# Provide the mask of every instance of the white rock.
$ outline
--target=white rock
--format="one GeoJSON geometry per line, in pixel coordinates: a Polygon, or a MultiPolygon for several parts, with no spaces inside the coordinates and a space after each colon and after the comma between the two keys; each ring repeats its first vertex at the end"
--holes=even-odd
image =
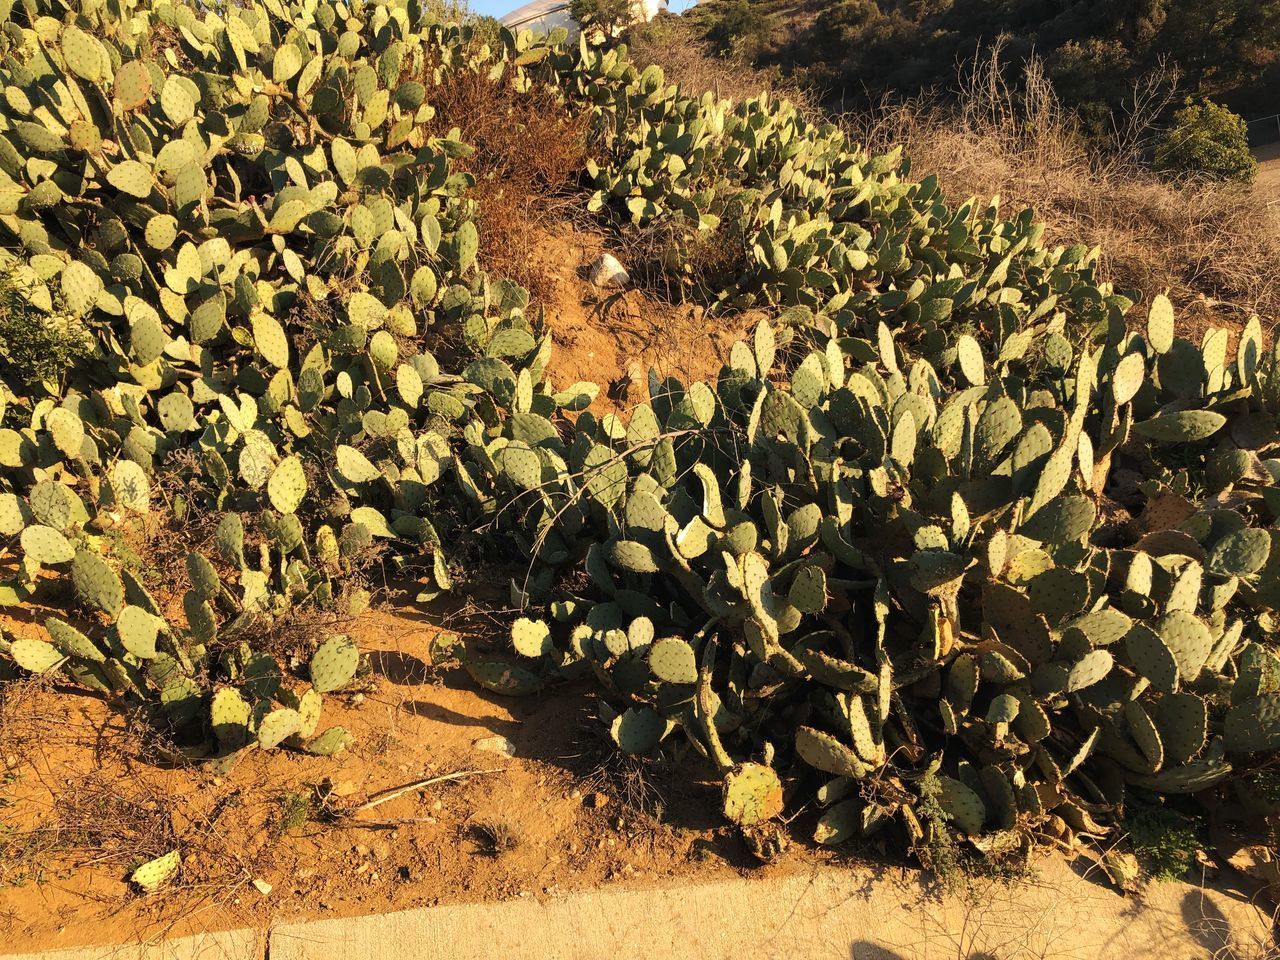
{"type": "Polygon", "coordinates": [[[473,747],[478,750],[500,754],[509,757],[514,757],[517,748],[508,738],[500,736],[482,738],[474,741],[473,747]]]}
{"type": "Polygon", "coordinates": [[[616,257],[608,253],[604,253],[593,262],[588,269],[588,278],[593,285],[600,287],[623,287],[630,283],[629,274],[616,257]]]}
{"type": "Polygon", "coordinates": [[[273,886],[266,881],[260,878],[255,878],[252,882],[253,886],[264,896],[268,895],[272,892],[273,886]]]}

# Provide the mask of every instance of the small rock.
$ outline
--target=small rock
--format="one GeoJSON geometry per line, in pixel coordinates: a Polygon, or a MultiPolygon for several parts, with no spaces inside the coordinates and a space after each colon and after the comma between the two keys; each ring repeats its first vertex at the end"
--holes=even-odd
{"type": "Polygon", "coordinates": [[[430,809],[434,812],[440,812],[443,808],[443,804],[442,800],[436,799],[431,805],[430,809]]]}
{"type": "Polygon", "coordinates": [[[609,801],[609,797],[605,793],[596,792],[589,796],[586,801],[586,805],[594,809],[601,809],[608,805],[609,801]]]}
{"type": "Polygon", "coordinates": [[[268,895],[272,892],[273,886],[268,882],[260,878],[256,878],[252,880],[253,886],[264,896],[268,895]]]}
{"type": "Polygon", "coordinates": [[[608,253],[602,253],[588,268],[588,280],[597,287],[624,287],[629,284],[630,280],[629,274],[616,257],[608,253]]]}
{"type": "Polygon", "coordinates": [[[515,745],[506,737],[498,736],[483,738],[474,741],[473,747],[478,750],[495,753],[512,758],[516,751],[515,745]]]}

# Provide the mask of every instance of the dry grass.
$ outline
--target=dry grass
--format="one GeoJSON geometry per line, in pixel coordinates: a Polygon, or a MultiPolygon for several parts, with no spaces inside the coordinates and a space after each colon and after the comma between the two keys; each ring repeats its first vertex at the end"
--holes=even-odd
{"type": "Polygon", "coordinates": [[[1046,243],[1100,245],[1102,275],[1122,289],[1141,291],[1145,297],[1166,289],[1178,308],[1185,333],[1194,335],[1209,325],[1239,328],[1256,312],[1269,329],[1280,316],[1280,211],[1244,189],[1195,182],[1169,183],[1127,159],[1101,159],[1083,150],[1070,117],[1033,61],[1017,90],[1003,84],[999,48],[971,67],[962,80],[959,101],[922,100],[884,104],[876,110],[842,118],[851,135],[877,153],[902,144],[916,177],[935,172],[951,198],[999,196],[1006,208],[1032,207],[1046,226],[1046,243]]]}
{"type": "Polygon", "coordinates": [[[660,16],[648,23],[631,28],[626,38],[631,57],[641,69],[655,63],[661,66],[668,82],[679,84],[685,93],[698,95],[710,91],[719,97],[742,101],[758,96],[764,90],[790,100],[811,115],[816,108],[816,99],[804,88],[777,73],[756,68],[737,60],[715,56],[704,43],[697,39],[686,22],[676,16],[660,16]]]}
{"type": "Polygon", "coordinates": [[[430,99],[437,112],[434,132],[443,135],[457,128],[457,138],[475,148],[472,154],[454,162],[453,168],[471,173],[477,181],[469,196],[476,201],[482,265],[495,276],[510,278],[525,287],[536,301],[548,297],[547,279],[530,266],[529,250],[554,220],[566,217],[567,197],[588,160],[587,119],[583,114],[574,115],[553,93],[539,87],[526,92],[515,91],[506,78],[497,81],[464,70],[448,83],[431,89],[430,99]]]}

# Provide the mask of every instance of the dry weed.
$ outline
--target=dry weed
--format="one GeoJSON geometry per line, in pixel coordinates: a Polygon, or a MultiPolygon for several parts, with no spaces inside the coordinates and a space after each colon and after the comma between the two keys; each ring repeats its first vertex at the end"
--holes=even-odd
{"type": "Polygon", "coordinates": [[[569,194],[588,159],[586,115],[574,115],[558,97],[542,87],[518,92],[504,79],[495,81],[483,75],[464,72],[448,84],[433,88],[431,101],[437,112],[434,132],[442,136],[457,128],[459,138],[475,151],[454,163],[455,168],[471,173],[477,182],[469,194],[476,202],[483,264],[492,274],[509,278],[524,286],[536,301],[549,296],[548,279],[531,267],[528,253],[556,216],[564,218],[569,194]]]}
{"type": "MultiPolygon", "coordinates": [[[[1239,328],[1256,312],[1269,329],[1280,316],[1280,212],[1244,189],[1193,182],[1171,183],[1138,166],[1131,158],[1137,148],[1138,119],[1116,134],[1121,153],[1103,159],[1083,149],[1069,112],[1062,107],[1037,61],[1031,60],[1017,88],[1005,82],[999,46],[965,69],[956,101],[928,98],[880,105],[877,109],[841,118],[852,136],[877,154],[902,144],[915,176],[936,173],[950,196],[997,197],[1013,208],[1032,207],[1045,224],[1048,243],[1086,242],[1101,247],[1101,273],[1120,288],[1150,294],[1167,289],[1180,311],[1185,334],[1194,336],[1209,325],[1239,328]]],[[[1153,81],[1134,93],[1135,111],[1148,112],[1160,101],[1153,81]]]]}

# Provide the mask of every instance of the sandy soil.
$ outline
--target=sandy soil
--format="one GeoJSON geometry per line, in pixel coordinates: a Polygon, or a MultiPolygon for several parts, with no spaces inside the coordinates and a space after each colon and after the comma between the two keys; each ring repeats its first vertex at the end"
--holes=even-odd
{"type": "MultiPolygon", "coordinates": [[[[375,669],[363,693],[327,697],[324,724],[343,723],[358,737],[352,751],[333,760],[283,751],[253,752],[220,776],[195,768],[173,769],[149,754],[131,722],[94,697],[30,682],[9,690],[4,705],[0,764],[0,928],[2,953],[101,942],[104,922],[118,940],[190,933],[273,919],[347,915],[445,903],[548,896],[620,882],[638,885],[693,874],[704,880],[757,868],[740,841],[719,824],[717,791],[696,756],[685,761],[682,777],[707,775],[707,785],[679,784],[659,771],[643,786],[626,765],[608,761],[607,735],[585,690],[571,687],[529,700],[507,700],[479,691],[456,666],[431,666],[429,650],[437,628],[410,612],[370,612],[350,626],[375,669]],[[141,897],[125,881],[134,864],[177,847],[184,855],[181,877],[163,894],[141,897]],[[487,771],[413,790],[369,809],[344,815],[382,792],[413,781],[470,771],[487,771]],[[658,820],[629,805],[643,788],[650,802],[664,801],[669,813],[658,820]],[[510,739],[514,758],[482,749],[494,737],[510,739]]],[[[801,851],[771,870],[785,872],[828,859],[823,853],[801,851]]]]}
{"type": "Polygon", "coordinates": [[[544,233],[530,255],[533,270],[546,279],[544,304],[555,344],[553,371],[558,386],[586,380],[602,385],[602,391],[592,409],[597,412],[622,412],[647,399],[646,379],[650,366],[662,377],[676,377],[685,383],[717,375],[734,341],[753,325],[755,317],[750,314],[707,321],[703,308],[692,304],[668,304],[638,288],[622,291],[598,289],[584,280],[585,268],[605,250],[602,236],[563,223],[544,233]]]}
{"type": "Polygon", "coordinates": [[[1255,183],[1255,191],[1269,202],[1280,201],[1280,142],[1257,148],[1253,151],[1259,162],[1259,170],[1257,179],[1255,183]]]}

